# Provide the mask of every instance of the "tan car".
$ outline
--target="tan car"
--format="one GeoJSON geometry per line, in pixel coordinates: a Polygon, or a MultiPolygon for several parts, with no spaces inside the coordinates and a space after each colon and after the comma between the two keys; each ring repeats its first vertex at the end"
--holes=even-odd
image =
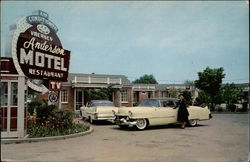
{"type": "Polygon", "coordinates": [[[105,100],[93,100],[85,105],[87,106],[82,106],[80,109],[80,113],[82,117],[87,119],[91,122],[89,123],[93,123],[98,120],[103,120],[112,121],[116,118],[115,117],[114,113],[117,113],[118,111],[118,107],[115,107],[113,103],[113,102],[105,100]]]}
{"type": "MultiPolygon", "coordinates": [[[[149,126],[161,125],[165,125],[169,124],[178,123],[177,118],[177,116],[178,108],[174,109],[174,108],[178,102],[178,99],[172,98],[156,98],[152,99],[145,99],[136,107],[127,107],[119,108],[118,114],[117,112],[115,122],[118,125],[122,128],[128,127],[130,126],[134,126],[140,130],[142,130],[149,126]]],[[[212,118],[210,110],[206,107],[202,108],[203,107],[194,106],[190,106],[186,109],[188,109],[189,115],[189,125],[192,126],[196,126],[198,121],[205,120],[212,118]]]]}

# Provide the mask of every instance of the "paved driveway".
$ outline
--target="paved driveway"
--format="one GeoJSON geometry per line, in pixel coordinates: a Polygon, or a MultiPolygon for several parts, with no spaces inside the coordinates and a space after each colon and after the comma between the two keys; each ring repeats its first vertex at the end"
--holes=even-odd
{"type": "Polygon", "coordinates": [[[212,120],[204,121],[200,122],[197,127],[188,127],[184,130],[174,125],[155,127],[150,128],[144,131],[127,130],[123,130],[114,125],[106,123],[107,124],[91,125],[96,130],[90,135],[63,140],[42,142],[17,144],[7,144],[1,145],[2,149],[2,156],[3,160],[47,161],[82,161],[86,162],[91,161],[155,161],[159,162],[174,161],[186,162],[207,161],[211,161],[226,162],[230,161],[235,162],[247,161],[249,149],[248,136],[248,127],[249,123],[247,114],[237,114],[233,115],[229,114],[222,115],[214,114],[212,120]]]}

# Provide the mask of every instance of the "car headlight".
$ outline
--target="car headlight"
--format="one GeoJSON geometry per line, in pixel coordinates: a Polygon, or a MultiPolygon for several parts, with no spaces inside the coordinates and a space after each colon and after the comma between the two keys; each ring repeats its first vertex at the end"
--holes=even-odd
{"type": "Polygon", "coordinates": [[[116,115],[116,113],[113,109],[112,111],[113,115],[116,115]]]}
{"type": "Polygon", "coordinates": [[[128,111],[128,116],[131,117],[132,116],[132,112],[130,111],[128,111]]]}

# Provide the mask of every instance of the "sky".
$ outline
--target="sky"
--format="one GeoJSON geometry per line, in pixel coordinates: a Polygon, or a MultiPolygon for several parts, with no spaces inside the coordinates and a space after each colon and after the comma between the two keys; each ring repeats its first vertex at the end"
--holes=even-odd
{"type": "Polygon", "coordinates": [[[16,23],[18,19],[32,14],[32,12],[39,9],[49,13],[49,18],[59,29],[57,34],[64,48],[71,51],[70,67],[69,72],[74,73],[86,73],[124,75],[131,81],[136,79],[145,74],[153,74],[156,79],[159,83],[173,84],[174,83],[178,84],[187,81],[193,81],[198,79],[197,73],[203,71],[206,67],[215,68],[223,67],[226,75],[223,81],[225,83],[249,83],[249,8],[246,1],[158,1],[117,1],[73,1],[32,1],[1,1],[1,56],[4,56],[4,52],[9,32],[9,26],[16,23]]]}

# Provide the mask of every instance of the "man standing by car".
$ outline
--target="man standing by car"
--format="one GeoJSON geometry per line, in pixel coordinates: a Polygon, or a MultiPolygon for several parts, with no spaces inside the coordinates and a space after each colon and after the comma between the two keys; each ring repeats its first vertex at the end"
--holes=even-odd
{"type": "Polygon", "coordinates": [[[186,124],[188,121],[188,119],[189,113],[187,109],[187,105],[185,100],[183,94],[180,94],[179,97],[180,100],[179,101],[175,108],[179,107],[177,117],[177,121],[182,123],[181,128],[184,129],[186,124]]]}

